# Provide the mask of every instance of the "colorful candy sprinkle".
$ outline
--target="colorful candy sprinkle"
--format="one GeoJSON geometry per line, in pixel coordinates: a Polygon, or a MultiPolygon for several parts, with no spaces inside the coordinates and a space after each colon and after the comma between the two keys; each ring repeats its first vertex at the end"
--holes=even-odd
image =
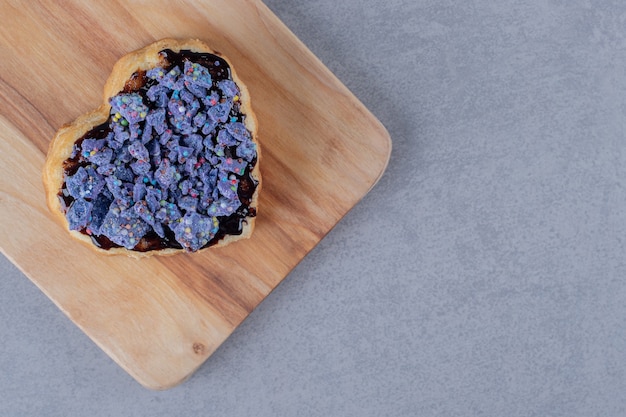
{"type": "MultiPolygon", "coordinates": [[[[110,99],[110,135],[87,139],[75,147],[75,151],[88,165],[65,177],[65,184],[73,201],[68,206],[66,214],[70,227],[94,236],[105,236],[118,245],[131,249],[151,230],[163,239],[168,227],[180,245],[191,252],[206,246],[219,230],[221,218],[236,215],[243,219],[245,210],[240,211],[239,188],[240,180],[256,154],[256,148],[250,134],[240,121],[239,105],[233,105],[241,100],[237,85],[230,79],[213,79],[208,68],[185,59],[182,65],[148,70],[146,74],[150,81],[143,91],[120,93],[110,99]]],[[[213,75],[221,77],[229,71],[219,70],[213,75]]],[[[217,67],[223,64],[218,59],[212,64],[217,67]]]]}

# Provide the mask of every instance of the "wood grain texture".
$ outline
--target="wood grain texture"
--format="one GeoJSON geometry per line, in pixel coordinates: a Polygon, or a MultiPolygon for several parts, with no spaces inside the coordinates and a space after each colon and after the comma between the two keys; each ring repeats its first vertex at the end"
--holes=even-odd
{"type": "Polygon", "coordinates": [[[259,0],[217,0],[202,2],[13,2],[1,2],[0,50],[4,59],[0,60],[0,243],[2,251],[90,337],[142,385],[159,390],[178,384],[198,368],[285,276],[373,186],[387,166],[391,143],[385,128],[259,0]],[[70,237],[46,208],[41,175],[46,149],[57,128],[100,104],[103,85],[115,61],[128,52],[165,37],[198,38],[229,57],[249,89],[259,124],[259,139],[263,152],[260,166],[264,181],[255,231],[251,238],[222,248],[164,258],[137,259],[101,256],[70,237]]]}

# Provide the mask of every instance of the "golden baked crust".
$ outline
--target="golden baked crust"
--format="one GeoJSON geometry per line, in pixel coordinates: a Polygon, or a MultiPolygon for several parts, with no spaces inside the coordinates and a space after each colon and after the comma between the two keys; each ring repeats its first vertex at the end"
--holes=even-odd
{"type": "MultiPolygon", "coordinates": [[[[121,248],[101,249],[94,245],[89,236],[74,230],[69,230],[69,225],[61,207],[58,195],[64,181],[63,162],[71,156],[74,143],[92,128],[106,122],[109,117],[110,109],[109,98],[119,93],[133,74],[139,70],[146,70],[159,66],[162,62],[159,52],[165,49],[170,49],[175,52],[182,50],[190,50],[194,52],[209,53],[219,56],[229,64],[232,78],[240,89],[241,105],[241,112],[246,115],[244,123],[257,147],[257,162],[251,171],[251,177],[259,182],[250,203],[250,207],[258,207],[258,195],[261,188],[261,178],[259,170],[260,150],[257,138],[257,120],[252,110],[248,89],[237,75],[236,70],[228,59],[222,54],[211,49],[208,45],[197,39],[180,40],[172,39],[163,39],[126,55],[116,63],[104,87],[103,103],[95,110],[80,116],[74,121],[61,127],[57,132],[50,144],[43,172],[43,178],[48,208],[69,232],[71,236],[87,244],[100,253],[109,255],[122,254],[137,258],[156,255],[163,256],[184,252],[184,250],[171,248],[141,252],[121,248]]],[[[241,235],[227,235],[211,247],[223,246],[244,238],[249,238],[253,231],[256,217],[246,217],[241,235]]]]}

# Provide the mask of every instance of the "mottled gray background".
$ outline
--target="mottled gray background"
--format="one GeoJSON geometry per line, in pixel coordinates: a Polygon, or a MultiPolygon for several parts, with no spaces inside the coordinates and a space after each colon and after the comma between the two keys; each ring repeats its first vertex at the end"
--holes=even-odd
{"type": "Polygon", "coordinates": [[[141,387],[103,353],[37,289],[3,257],[0,261],[0,416],[141,416],[610,416],[626,416],[626,118],[626,3],[620,1],[343,0],[267,0],[267,4],[387,127],[395,144],[388,171],[374,190],[311,253],[187,383],[166,392],[152,392],[141,387]]]}

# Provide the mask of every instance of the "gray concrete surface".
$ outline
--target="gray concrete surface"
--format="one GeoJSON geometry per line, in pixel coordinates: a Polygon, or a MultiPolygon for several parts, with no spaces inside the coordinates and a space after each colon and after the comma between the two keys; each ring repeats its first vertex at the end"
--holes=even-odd
{"type": "Polygon", "coordinates": [[[0,415],[5,416],[536,416],[625,416],[626,404],[626,3],[619,1],[569,0],[483,1],[417,0],[311,1],[266,0],[268,5],[387,126],[395,144],[388,171],[374,190],[316,248],[187,383],[166,392],[144,390],[105,355],[5,258],[0,259],[0,415]]]}

